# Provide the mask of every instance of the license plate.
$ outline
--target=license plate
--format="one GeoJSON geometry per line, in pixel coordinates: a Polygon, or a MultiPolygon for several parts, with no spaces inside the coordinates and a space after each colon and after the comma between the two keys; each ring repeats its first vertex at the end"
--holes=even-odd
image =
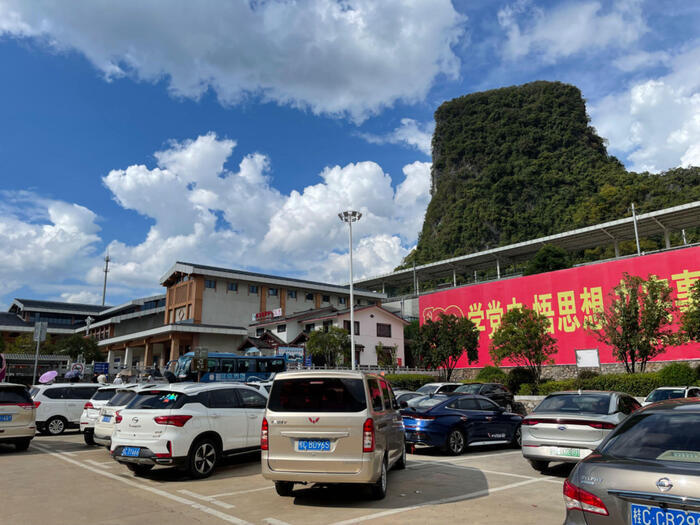
{"type": "Polygon", "coordinates": [[[106,423],[110,422],[111,418],[111,416],[103,416],[102,421],[102,422],[106,422],[106,423]]]}
{"type": "Polygon", "coordinates": [[[659,524],[668,525],[700,525],[700,512],[695,512],[689,511],[687,514],[685,511],[673,509],[665,509],[653,506],[649,506],[636,504],[630,504],[630,525],[655,525],[659,524]]]}
{"type": "Polygon", "coordinates": [[[122,457],[123,456],[134,457],[138,457],[140,452],[140,448],[138,447],[124,447],[121,452],[122,457]]]}
{"type": "Polygon", "coordinates": [[[297,449],[300,451],[330,451],[330,440],[297,440],[297,449]]]}
{"type": "Polygon", "coordinates": [[[0,415],[0,421],[12,421],[12,415],[0,415]]]}
{"type": "Polygon", "coordinates": [[[553,447],[549,449],[551,454],[563,457],[568,457],[581,458],[581,450],[576,448],[565,448],[553,447]]]}

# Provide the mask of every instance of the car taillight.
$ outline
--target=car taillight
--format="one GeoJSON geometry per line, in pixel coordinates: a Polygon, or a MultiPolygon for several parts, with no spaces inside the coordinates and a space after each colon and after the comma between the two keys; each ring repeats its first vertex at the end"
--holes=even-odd
{"type": "Polygon", "coordinates": [[[90,409],[94,409],[94,408],[93,404],[89,401],[87,402],[86,402],[84,406],[84,410],[90,409]]]}
{"type": "Polygon", "coordinates": [[[565,480],[563,488],[563,492],[566,508],[569,510],[579,510],[586,512],[602,515],[609,515],[607,509],[601,499],[594,495],[574,485],[569,480],[565,480]]]}
{"type": "Polygon", "coordinates": [[[261,450],[269,450],[269,432],[268,423],[265,417],[262,421],[261,434],[261,450]]]}
{"type": "Polygon", "coordinates": [[[172,446],[171,441],[167,441],[166,443],[166,447],[168,451],[167,453],[155,453],[156,457],[161,458],[167,458],[172,457],[172,446]]]}
{"type": "Polygon", "coordinates": [[[41,402],[39,401],[35,401],[34,404],[35,408],[38,408],[41,404],[41,402]]]}
{"type": "Polygon", "coordinates": [[[527,426],[531,426],[539,424],[577,425],[583,425],[598,429],[612,430],[617,426],[613,423],[587,420],[567,419],[545,418],[527,418],[522,421],[522,425],[527,426]]]}
{"type": "Polygon", "coordinates": [[[158,424],[165,425],[169,425],[178,427],[182,427],[193,417],[190,415],[169,415],[167,416],[158,416],[154,417],[154,421],[158,424]]]}
{"type": "Polygon", "coordinates": [[[364,422],[363,429],[363,452],[373,452],[375,448],[375,431],[373,421],[370,417],[364,422]]]}
{"type": "Polygon", "coordinates": [[[413,419],[422,420],[435,420],[437,416],[423,415],[418,414],[414,415],[409,415],[408,417],[413,419]]]}
{"type": "Polygon", "coordinates": [[[115,424],[121,423],[123,418],[122,417],[120,413],[122,411],[116,411],[114,415],[115,415],[115,424]]]}

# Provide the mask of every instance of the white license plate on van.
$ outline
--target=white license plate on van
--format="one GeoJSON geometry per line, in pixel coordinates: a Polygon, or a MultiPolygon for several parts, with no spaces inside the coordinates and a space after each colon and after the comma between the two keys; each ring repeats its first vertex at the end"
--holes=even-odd
{"type": "Polygon", "coordinates": [[[297,451],[330,451],[330,440],[297,440],[297,451]]]}

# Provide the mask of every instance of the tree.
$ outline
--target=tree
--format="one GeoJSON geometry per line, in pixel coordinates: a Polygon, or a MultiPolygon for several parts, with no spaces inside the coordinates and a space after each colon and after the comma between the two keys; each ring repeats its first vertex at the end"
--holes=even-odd
{"type": "Polygon", "coordinates": [[[306,350],[315,358],[320,358],[326,366],[337,366],[350,360],[350,342],[349,335],[347,331],[338,327],[332,326],[327,331],[315,330],[310,332],[308,340],[306,344],[306,350]]]}
{"type": "Polygon", "coordinates": [[[610,292],[611,303],[602,311],[595,314],[593,324],[587,327],[597,339],[613,348],[613,354],[617,360],[624,363],[628,373],[643,372],[648,361],[665,352],[668,346],[682,342],[679,334],[673,331],[674,315],[678,312],[671,298],[672,289],[665,282],[650,274],[646,281],[641,277],[625,273],[620,284],[610,292]]]}
{"type": "Polygon", "coordinates": [[[533,310],[524,307],[510,310],[502,317],[500,327],[494,332],[490,347],[490,354],[495,364],[500,364],[504,359],[508,359],[518,366],[524,367],[530,371],[535,381],[535,391],[541,380],[543,366],[554,362],[552,357],[558,350],[555,339],[549,333],[550,324],[547,317],[533,310]]]}
{"type": "Polygon", "coordinates": [[[466,318],[449,315],[442,315],[438,321],[427,320],[420,328],[413,350],[417,365],[439,370],[445,380],[449,381],[460,358],[465,352],[470,363],[478,359],[478,343],[480,333],[472,321],[466,318]]]}
{"type": "Polygon", "coordinates": [[[420,328],[420,324],[418,320],[414,320],[404,327],[404,348],[405,366],[412,367],[416,366],[414,354],[414,350],[417,339],[418,340],[420,328]]]}
{"type": "Polygon", "coordinates": [[[75,361],[79,355],[83,355],[85,362],[89,363],[93,361],[100,361],[102,358],[102,354],[98,347],[96,340],[92,337],[86,338],[79,334],[74,334],[61,340],[56,344],[57,350],[60,353],[69,355],[75,361]]]}
{"type": "Polygon", "coordinates": [[[562,248],[554,245],[545,244],[538,251],[533,258],[529,260],[522,275],[531,275],[563,269],[570,268],[572,265],[568,252],[562,248]]]}
{"type": "Polygon", "coordinates": [[[377,362],[379,367],[388,369],[394,372],[397,366],[398,349],[396,345],[390,346],[386,346],[381,342],[376,346],[377,362]]]}
{"type": "Polygon", "coordinates": [[[684,336],[693,341],[700,341],[700,279],[692,285],[690,292],[690,300],[687,308],[681,315],[681,326],[684,336]]]}

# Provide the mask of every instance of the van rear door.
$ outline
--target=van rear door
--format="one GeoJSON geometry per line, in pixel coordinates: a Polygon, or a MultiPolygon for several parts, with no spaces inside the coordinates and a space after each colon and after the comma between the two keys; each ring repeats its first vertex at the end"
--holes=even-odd
{"type": "Polygon", "coordinates": [[[276,471],[322,473],[355,473],[361,470],[363,459],[362,428],[368,414],[364,382],[361,378],[315,377],[275,380],[270,395],[267,413],[269,433],[268,467],[276,471]]]}

